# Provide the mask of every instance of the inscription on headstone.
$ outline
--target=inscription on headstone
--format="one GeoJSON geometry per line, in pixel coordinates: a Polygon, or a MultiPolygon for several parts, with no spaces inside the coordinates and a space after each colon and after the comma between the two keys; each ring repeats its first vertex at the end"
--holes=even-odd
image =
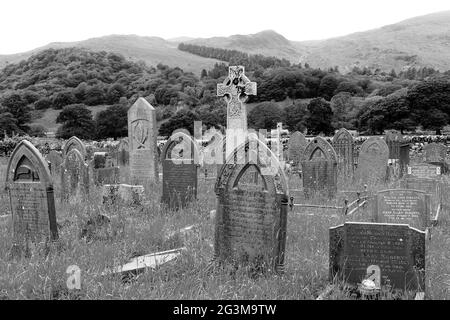
{"type": "Polygon", "coordinates": [[[45,160],[36,148],[29,141],[23,140],[16,146],[12,154],[7,167],[6,184],[10,199],[11,208],[13,223],[13,247],[19,250],[23,249],[24,243],[29,241],[38,242],[47,239],[56,240],[58,236],[52,178],[45,160]]]}
{"type": "Polygon", "coordinates": [[[344,224],[330,229],[330,281],[337,277],[349,284],[356,285],[369,276],[367,272],[375,266],[379,267],[380,273],[381,287],[391,286],[395,291],[399,290],[424,291],[425,285],[425,232],[412,228],[407,225],[375,223],[367,223],[348,222],[344,224]]]}
{"type": "Polygon", "coordinates": [[[197,171],[199,156],[198,147],[196,143],[188,134],[181,132],[177,132],[171,136],[165,145],[162,154],[163,180],[163,189],[162,202],[167,204],[171,208],[178,208],[183,207],[189,202],[197,197],[197,186],[198,180],[197,175],[197,171]]]}
{"type": "Polygon", "coordinates": [[[151,181],[158,181],[157,146],[157,139],[156,118],[155,109],[143,98],[139,98],[128,111],[128,124],[130,159],[130,169],[131,179],[133,183],[141,184],[145,185],[151,181]]]}
{"type": "Polygon", "coordinates": [[[375,222],[384,223],[388,223],[407,224],[420,230],[424,230],[429,226],[430,216],[430,195],[422,191],[409,189],[392,189],[378,192],[373,213],[375,222]]]}

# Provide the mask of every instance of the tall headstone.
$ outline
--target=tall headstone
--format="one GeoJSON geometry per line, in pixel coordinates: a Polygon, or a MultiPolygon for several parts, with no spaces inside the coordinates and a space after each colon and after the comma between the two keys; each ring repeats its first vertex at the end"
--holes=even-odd
{"type": "Polygon", "coordinates": [[[215,191],[218,197],[215,230],[214,255],[216,261],[229,261],[236,264],[249,264],[257,268],[268,269],[279,272],[283,271],[284,263],[286,236],[287,210],[288,200],[286,178],[278,160],[262,141],[256,138],[252,138],[232,153],[222,167],[215,186],[215,191]],[[259,175],[259,179],[255,180],[254,175],[255,170],[259,175]]]}
{"type": "Polygon", "coordinates": [[[70,150],[66,156],[62,165],[61,166],[61,200],[64,201],[68,200],[70,196],[75,196],[79,194],[83,196],[89,194],[89,166],[86,164],[82,155],[76,148],[70,150]]]}
{"type": "Polygon", "coordinates": [[[35,242],[45,241],[45,239],[54,240],[58,238],[56,215],[52,178],[46,162],[38,150],[29,141],[23,140],[16,146],[7,165],[6,186],[9,194],[13,224],[13,248],[20,251],[28,241],[35,242]]]}
{"type": "Polygon", "coordinates": [[[87,150],[85,145],[80,139],[75,136],[74,136],[69,139],[66,142],[63,149],[63,158],[65,158],[69,151],[73,150],[71,149],[76,149],[80,152],[84,159],[88,158],[87,157],[87,150]]]}
{"type": "Polygon", "coordinates": [[[334,149],[338,157],[338,168],[341,173],[345,175],[352,175],[354,168],[354,141],[353,137],[349,131],[345,128],[341,128],[341,129],[337,131],[333,138],[332,143],[334,149]]]}
{"type": "Polygon", "coordinates": [[[156,116],[155,110],[144,98],[140,97],[128,111],[128,139],[130,155],[130,172],[132,183],[145,185],[152,181],[158,181],[157,146],[157,139],[156,116]]]}
{"type": "Polygon", "coordinates": [[[385,223],[407,224],[419,230],[425,230],[429,226],[430,218],[430,195],[422,191],[409,189],[393,189],[389,190],[384,190],[377,193],[373,214],[374,222],[385,223]]]}
{"type": "Polygon", "coordinates": [[[291,135],[289,140],[288,143],[288,153],[289,161],[292,161],[294,167],[298,167],[299,165],[305,149],[308,143],[305,136],[301,133],[301,132],[297,131],[291,135]]]}
{"type": "Polygon", "coordinates": [[[315,137],[306,147],[301,163],[302,168],[303,186],[305,196],[307,197],[316,192],[325,191],[330,198],[336,194],[337,190],[337,154],[331,145],[322,137],[315,137]]]}
{"type": "Polygon", "coordinates": [[[199,152],[197,144],[188,133],[181,132],[177,132],[170,137],[164,146],[162,153],[163,187],[162,202],[167,204],[171,208],[177,209],[183,207],[189,202],[197,198],[197,183],[198,185],[197,171],[199,159],[199,152]]]}
{"type": "Polygon", "coordinates": [[[368,184],[373,184],[386,181],[387,168],[389,156],[389,149],[386,143],[383,139],[376,137],[370,137],[362,144],[360,150],[358,158],[358,164],[356,172],[357,179],[361,182],[368,184]]]}
{"type": "Polygon", "coordinates": [[[336,278],[342,279],[347,283],[355,286],[370,276],[379,287],[389,289],[388,285],[395,291],[424,291],[425,285],[425,232],[418,230],[407,225],[394,224],[347,222],[345,224],[331,228],[329,232],[330,238],[329,260],[330,282],[336,278]],[[376,275],[371,271],[376,269],[376,275]]]}
{"type": "Polygon", "coordinates": [[[229,66],[229,74],[222,84],[217,84],[217,96],[226,96],[227,106],[227,130],[226,135],[227,139],[226,154],[227,158],[234,150],[236,148],[246,141],[247,131],[247,115],[245,102],[248,96],[257,94],[257,86],[255,82],[251,82],[245,75],[245,68],[242,66],[229,66]]]}

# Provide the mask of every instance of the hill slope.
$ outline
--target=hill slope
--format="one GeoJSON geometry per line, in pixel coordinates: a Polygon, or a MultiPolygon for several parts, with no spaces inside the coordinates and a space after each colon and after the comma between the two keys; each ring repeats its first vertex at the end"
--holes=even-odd
{"type": "Polygon", "coordinates": [[[152,66],[156,66],[159,62],[173,67],[177,66],[188,72],[200,73],[202,69],[210,69],[219,60],[205,58],[184,52],[177,49],[177,44],[157,37],[145,37],[133,35],[110,35],[108,36],[88,39],[83,41],[73,42],[52,43],[42,47],[23,53],[8,55],[0,55],[0,68],[2,68],[8,63],[16,63],[31,56],[35,53],[51,48],[57,49],[71,47],[84,48],[96,51],[104,51],[120,53],[127,59],[136,61],[141,60],[152,66]]]}

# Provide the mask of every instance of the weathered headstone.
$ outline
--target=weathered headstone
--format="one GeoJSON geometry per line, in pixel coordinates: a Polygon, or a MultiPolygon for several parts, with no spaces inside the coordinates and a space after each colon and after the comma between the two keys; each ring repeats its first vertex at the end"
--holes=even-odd
{"type": "Polygon", "coordinates": [[[304,152],[303,157],[301,162],[302,170],[304,194],[308,197],[315,192],[325,191],[331,199],[336,194],[337,190],[337,155],[332,146],[324,139],[320,137],[316,137],[308,144],[304,152]]]}
{"type": "Polygon", "coordinates": [[[388,146],[389,150],[389,159],[400,159],[400,146],[405,143],[403,137],[399,131],[395,130],[387,130],[385,134],[385,141],[388,146]]]}
{"type": "Polygon", "coordinates": [[[374,222],[385,223],[407,224],[419,230],[425,230],[429,226],[430,218],[430,195],[422,191],[409,189],[393,189],[389,190],[384,190],[377,193],[373,214],[374,222]]]}
{"type": "Polygon", "coordinates": [[[370,277],[374,278],[376,284],[384,289],[389,286],[395,291],[416,290],[424,291],[425,285],[425,232],[412,228],[407,225],[376,223],[345,222],[345,224],[329,229],[330,241],[329,262],[330,282],[336,277],[344,280],[347,284],[356,285],[361,283],[363,279],[370,277]],[[376,274],[369,275],[373,269],[377,270],[376,274]]]}
{"type": "Polygon", "coordinates": [[[338,157],[338,168],[341,173],[345,175],[352,175],[354,168],[354,141],[353,137],[349,131],[345,128],[341,128],[334,136],[332,142],[333,147],[338,157]]]}
{"type": "Polygon", "coordinates": [[[198,185],[197,171],[199,159],[199,152],[197,144],[188,133],[180,132],[176,132],[170,137],[164,146],[162,154],[163,180],[163,187],[162,202],[167,204],[171,208],[177,209],[183,207],[189,202],[197,198],[197,183],[198,185]]]}
{"type": "Polygon", "coordinates": [[[10,199],[13,224],[13,248],[16,253],[22,250],[28,241],[37,242],[45,241],[46,239],[53,240],[57,239],[58,235],[52,178],[46,162],[37,149],[29,141],[23,140],[16,146],[7,165],[6,184],[10,199]]]}
{"type": "Polygon", "coordinates": [[[117,162],[120,167],[125,166],[127,166],[129,163],[129,148],[128,139],[124,138],[125,139],[121,139],[119,144],[118,147],[117,154],[116,152],[117,158],[117,162]]]}
{"type": "Polygon", "coordinates": [[[448,166],[446,162],[446,158],[447,148],[445,145],[437,143],[430,143],[426,145],[425,145],[423,149],[423,161],[427,163],[438,165],[442,168],[441,169],[442,174],[446,174],[449,170],[448,171],[448,166]]]}
{"type": "Polygon", "coordinates": [[[47,156],[46,159],[50,164],[50,166],[49,168],[52,175],[52,176],[57,177],[59,177],[60,173],[60,167],[63,161],[62,154],[54,150],[51,150],[47,156]]]}
{"type": "Polygon", "coordinates": [[[86,159],[87,155],[87,150],[85,144],[78,138],[74,136],[69,139],[66,142],[63,149],[63,158],[65,158],[69,151],[73,149],[77,149],[81,154],[83,157],[83,159],[86,159]]]}
{"type": "Polygon", "coordinates": [[[269,150],[265,144],[256,138],[252,138],[233,153],[222,167],[215,186],[218,202],[215,220],[215,232],[214,255],[216,261],[229,261],[236,264],[249,264],[259,270],[268,268],[279,272],[283,272],[286,238],[287,208],[288,202],[286,178],[280,164],[273,153],[269,150]],[[254,170],[259,174],[259,179],[254,179],[254,170]]]}
{"type": "Polygon", "coordinates": [[[431,198],[431,208],[430,206],[431,217],[435,216],[441,202],[441,191],[442,185],[440,181],[436,179],[423,178],[405,177],[401,182],[401,188],[417,190],[423,191],[429,194],[431,198]]]}
{"type": "Polygon", "coordinates": [[[293,162],[293,167],[298,167],[299,165],[305,149],[308,143],[308,142],[305,137],[301,132],[297,131],[291,135],[291,136],[288,142],[288,154],[289,160],[293,162]]]}
{"type": "Polygon", "coordinates": [[[389,150],[387,145],[383,139],[376,137],[370,137],[362,144],[360,149],[356,174],[358,180],[367,184],[373,184],[386,181],[387,166],[389,154],[389,150]]]}
{"type": "Polygon", "coordinates": [[[78,194],[85,195],[89,194],[89,168],[87,164],[86,164],[82,155],[78,150],[74,148],[69,151],[65,158],[63,163],[61,167],[61,200],[63,201],[67,200],[70,196],[74,196],[78,194]]]}
{"type": "Polygon", "coordinates": [[[158,181],[159,177],[158,173],[157,154],[157,137],[156,116],[155,109],[141,96],[128,111],[128,126],[130,158],[130,171],[132,183],[141,184],[145,185],[152,181],[158,181]]]}
{"type": "Polygon", "coordinates": [[[406,175],[407,168],[410,162],[410,144],[408,143],[404,143],[400,145],[399,165],[400,167],[400,177],[402,177],[405,173],[406,175]]]}
{"type": "Polygon", "coordinates": [[[124,205],[141,205],[143,200],[144,187],[139,185],[117,184],[106,184],[102,186],[102,193],[103,203],[109,205],[115,205],[120,203],[124,205]]]}
{"type": "Polygon", "coordinates": [[[109,153],[105,152],[94,152],[93,159],[90,164],[91,166],[92,174],[95,185],[112,184],[116,184],[120,182],[120,168],[116,166],[114,162],[109,153]]]}
{"type": "Polygon", "coordinates": [[[226,158],[239,146],[246,141],[247,131],[247,115],[245,103],[248,95],[257,95],[257,87],[255,82],[251,82],[245,75],[245,68],[242,66],[229,66],[229,74],[222,84],[217,84],[217,96],[226,96],[227,106],[227,130],[226,135],[227,139],[226,154],[226,158]]]}

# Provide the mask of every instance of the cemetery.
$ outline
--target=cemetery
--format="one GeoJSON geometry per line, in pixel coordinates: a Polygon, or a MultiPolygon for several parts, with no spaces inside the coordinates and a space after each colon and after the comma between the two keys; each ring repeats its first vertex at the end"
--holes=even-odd
{"type": "MultiPolygon", "coordinates": [[[[390,131],[384,136],[372,136],[358,142],[348,130],[341,128],[332,137],[306,136],[300,131],[290,132],[285,147],[277,133],[268,144],[264,135],[252,134],[248,127],[244,95],[257,95],[257,84],[246,77],[244,66],[232,66],[224,83],[217,83],[217,99],[226,99],[228,107],[226,136],[216,132],[205,137],[211,142],[205,146],[185,129],[175,132],[159,146],[154,107],[143,98],[138,98],[128,110],[128,136],[101,147],[73,136],[57,148],[41,152],[30,140],[22,139],[11,153],[0,158],[0,298],[5,299],[316,299],[448,299],[450,295],[450,214],[447,145],[436,142],[425,144],[422,155],[415,155],[409,141],[398,132],[390,131]],[[68,286],[71,270],[79,270],[80,278],[74,279],[74,286],[68,286]]],[[[283,132],[281,122],[276,131],[283,132]]]]}

